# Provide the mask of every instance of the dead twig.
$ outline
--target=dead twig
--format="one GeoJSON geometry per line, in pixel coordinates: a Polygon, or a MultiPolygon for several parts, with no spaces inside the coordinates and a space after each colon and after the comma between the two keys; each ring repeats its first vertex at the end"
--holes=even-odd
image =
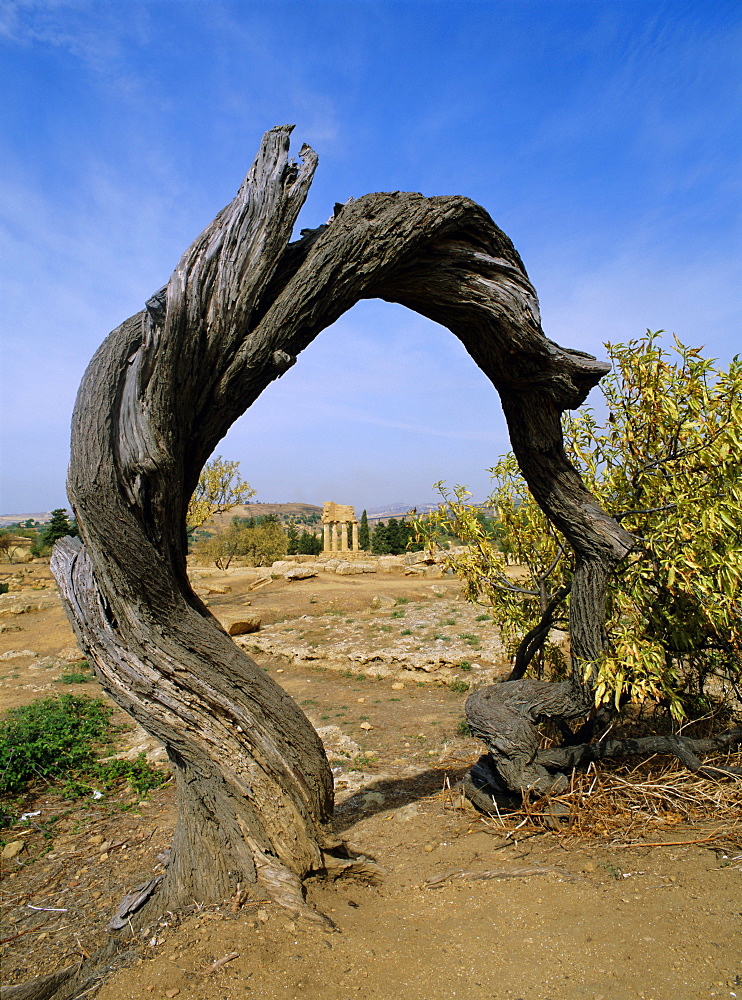
{"type": "Polygon", "coordinates": [[[682,846],[706,843],[713,840],[728,836],[727,832],[723,832],[718,830],[706,837],[689,840],[675,841],[647,842],[636,843],[614,844],[610,846],[613,848],[650,847],[682,846]]]}
{"type": "Polygon", "coordinates": [[[212,963],[207,970],[209,973],[213,973],[217,971],[229,962],[239,957],[239,953],[235,951],[228,954],[212,963]]]}

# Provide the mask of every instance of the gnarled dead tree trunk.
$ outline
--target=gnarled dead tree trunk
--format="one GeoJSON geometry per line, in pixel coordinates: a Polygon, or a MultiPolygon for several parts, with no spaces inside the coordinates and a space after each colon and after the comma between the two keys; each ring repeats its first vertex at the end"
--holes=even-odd
{"type": "Polygon", "coordinates": [[[298,706],[235,645],[190,588],[186,572],[185,510],[202,467],[227,429],[320,332],[360,299],[375,297],[405,305],[451,329],[501,395],[516,455],[536,499],[573,545],[578,559],[570,603],[575,682],[555,687],[512,687],[503,703],[503,760],[516,758],[511,783],[531,782],[531,723],[547,709],[570,718],[585,714],[592,698],[579,666],[601,651],[606,574],[631,548],[631,537],[596,505],[564,453],[560,420],[563,410],[579,406],[607,368],[586,354],[557,347],[541,331],[536,295],[515,248],[482,208],[463,197],[427,197],[412,193],[371,194],[337,207],[331,221],[290,244],[291,232],[315,171],[316,155],[305,145],[300,167],[288,159],[290,126],[270,130],[238,194],[184,254],[168,283],[103,342],[83,378],[74,412],[68,490],[82,540],[66,540],[55,547],[52,566],[81,645],[110,696],[166,747],[176,775],[179,815],[170,864],[152,903],[161,911],[189,902],[222,900],[241,885],[260,883],[275,899],[300,907],[300,879],[309,872],[324,867],[325,828],[332,813],[332,778],[320,741],[298,706]]]}

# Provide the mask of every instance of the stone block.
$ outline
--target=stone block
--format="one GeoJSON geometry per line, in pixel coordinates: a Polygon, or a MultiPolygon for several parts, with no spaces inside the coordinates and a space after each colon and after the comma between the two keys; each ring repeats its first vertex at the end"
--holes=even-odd
{"type": "Polygon", "coordinates": [[[237,636],[252,633],[259,630],[261,626],[261,620],[259,616],[254,615],[231,623],[228,627],[228,633],[232,636],[237,636]]]}
{"type": "Polygon", "coordinates": [[[396,604],[396,599],[386,595],[377,595],[372,598],[371,607],[377,609],[394,607],[396,604]]]}
{"type": "Polygon", "coordinates": [[[301,580],[318,576],[319,569],[315,566],[302,565],[304,566],[297,566],[284,573],[284,577],[288,580],[301,580]]]}

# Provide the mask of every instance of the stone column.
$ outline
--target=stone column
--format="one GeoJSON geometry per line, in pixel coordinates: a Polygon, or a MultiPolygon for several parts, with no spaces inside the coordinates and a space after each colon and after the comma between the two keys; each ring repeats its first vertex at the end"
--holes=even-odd
{"type": "Polygon", "coordinates": [[[329,523],[325,523],[323,526],[323,550],[326,552],[331,551],[331,529],[329,523]]]}
{"type": "Polygon", "coordinates": [[[331,547],[332,551],[338,551],[339,546],[338,543],[338,522],[332,522],[332,542],[331,547]]]}
{"type": "Polygon", "coordinates": [[[340,547],[342,551],[348,551],[348,537],[347,526],[348,522],[344,521],[339,524],[340,534],[340,547]]]}
{"type": "Polygon", "coordinates": [[[352,522],[352,548],[354,552],[359,552],[359,525],[357,521],[352,522]]]}

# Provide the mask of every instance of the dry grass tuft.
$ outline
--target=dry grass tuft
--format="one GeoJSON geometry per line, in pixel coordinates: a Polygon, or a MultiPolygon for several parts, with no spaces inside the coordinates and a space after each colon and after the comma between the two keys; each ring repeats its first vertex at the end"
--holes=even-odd
{"type": "MultiPolygon", "coordinates": [[[[622,842],[694,842],[691,834],[673,838],[666,833],[678,824],[713,825],[717,828],[710,836],[699,835],[700,841],[724,841],[742,849],[742,780],[724,778],[716,781],[696,775],[678,766],[673,758],[655,756],[636,765],[590,765],[585,773],[572,773],[569,790],[561,795],[545,796],[537,800],[524,799],[521,808],[514,812],[492,814],[491,820],[506,836],[516,830],[548,827],[579,838],[609,837],[622,842]]],[[[710,766],[742,767],[742,752],[720,754],[706,760],[710,766]]]]}

